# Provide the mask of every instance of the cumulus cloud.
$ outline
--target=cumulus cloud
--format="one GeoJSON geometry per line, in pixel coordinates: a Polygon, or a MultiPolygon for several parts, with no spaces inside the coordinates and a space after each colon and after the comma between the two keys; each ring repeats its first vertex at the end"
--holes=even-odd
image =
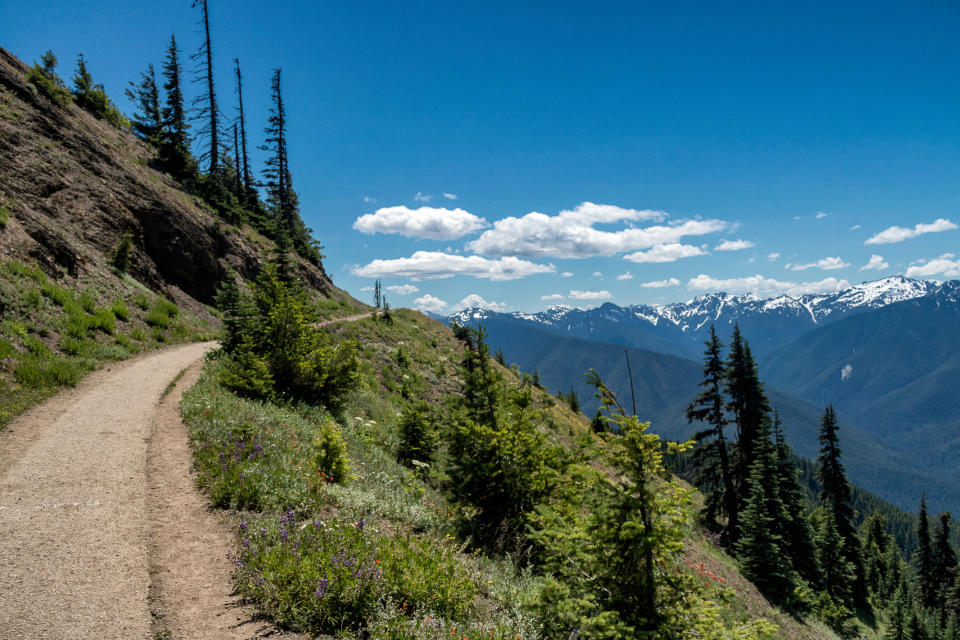
{"type": "Polygon", "coordinates": [[[494,260],[476,256],[453,255],[441,252],[418,251],[408,258],[390,259],[377,259],[364,266],[355,265],[350,271],[355,275],[365,277],[391,277],[408,278],[415,281],[448,278],[458,275],[463,275],[499,281],[512,280],[543,273],[553,273],[556,268],[552,265],[543,265],[513,257],[505,257],[494,260]]]}
{"type": "Polygon", "coordinates": [[[446,302],[430,294],[426,294],[423,296],[415,299],[414,303],[418,309],[434,313],[441,313],[447,306],[446,302]]]}
{"type": "Polygon", "coordinates": [[[386,287],[387,290],[398,295],[409,295],[417,292],[420,290],[415,285],[407,284],[402,285],[391,285],[386,287]]]}
{"type": "Polygon", "coordinates": [[[597,271],[595,271],[592,275],[592,277],[597,278],[602,278],[603,276],[601,272],[597,271]]]}
{"type": "Polygon", "coordinates": [[[595,256],[610,256],[618,253],[647,249],[658,245],[676,242],[684,237],[713,233],[727,228],[727,223],[719,220],[690,220],[669,224],[638,228],[630,227],[616,231],[597,230],[594,225],[622,222],[626,224],[643,221],[662,221],[668,214],[659,211],[627,209],[615,206],[584,202],[572,210],[561,211],[555,217],[534,211],[521,217],[508,217],[494,222],[493,228],[486,231],[468,245],[470,250],[484,255],[501,256],[585,258],[595,256]]]}
{"type": "Polygon", "coordinates": [[[671,278],[664,280],[653,281],[642,283],[640,287],[649,288],[662,288],[666,287],[679,286],[681,283],[679,279],[672,277],[671,278]]]}
{"type": "Polygon", "coordinates": [[[460,309],[480,308],[495,311],[502,311],[506,309],[506,304],[501,302],[488,301],[474,292],[462,299],[457,305],[452,308],[452,311],[462,310],[460,309]]]}
{"type": "Polygon", "coordinates": [[[960,277],[960,259],[954,259],[956,254],[950,253],[945,253],[937,258],[927,261],[920,261],[920,263],[908,267],[906,274],[909,277],[926,277],[938,274],[942,274],[946,277],[960,277]]]}
{"type": "Polygon", "coordinates": [[[611,293],[607,290],[591,291],[571,290],[568,295],[569,298],[579,300],[605,300],[613,297],[611,293]]]}
{"type": "Polygon", "coordinates": [[[778,252],[773,252],[769,254],[768,253],[767,257],[770,262],[775,261],[782,255],[778,252]]]}
{"type": "Polygon", "coordinates": [[[455,200],[459,199],[457,194],[449,193],[444,192],[442,195],[445,199],[451,200],[455,200]]]}
{"type": "Polygon", "coordinates": [[[787,263],[786,268],[795,271],[800,271],[812,268],[816,268],[824,270],[834,270],[849,267],[850,263],[845,262],[839,257],[828,257],[815,262],[803,264],[793,264],[787,263]]]}
{"type": "Polygon", "coordinates": [[[561,300],[566,297],[559,293],[555,293],[541,296],[541,301],[552,301],[561,300]]]}
{"type": "Polygon", "coordinates": [[[560,277],[564,278],[568,278],[573,277],[574,274],[572,272],[566,271],[568,272],[562,272],[560,275],[560,277]]]}
{"type": "Polygon", "coordinates": [[[724,279],[717,279],[705,274],[701,274],[687,282],[687,289],[694,291],[723,291],[731,293],[742,293],[749,292],[764,296],[776,296],[785,294],[795,296],[807,293],[818,293],[838,291],[850,287],[849,281],[831,277],[815,282],[800,283],[779,281],[775,279],[757,275],[740,278],[724,279]]]}
{"type": "Polygon", "coordinates": [[[679,259],[698,256],[708,254],[704,250],[696,246],[677,243],[669,243],[667,244],[660,244],[647,251],[639,251],[624,256],[624,259],[637,263],[655,263],[672,262],[679,259]]]}
{"type": "Polygon", "coordinates": [[[631,280],[635,277],[629,272],[631,271],[628,271],[622,274],[621,274],[616,277],[617,280],[631,280]]]}
{"type": "Polygon", "coordinates": [[[890,227],[876,234],[865,241],[864,245],[871,245],[900,242],[914,237],[928,233],[941,232],[956,229],[958,225],[947,219],[941,218],[929,224],[917,223],[912,229],[896,226],[890,227]]]}
{"type": "Polygon", "coordinates": [[[365,234],[383,233],[438,240],[452,240],[485,227],[489,226],[486,220],[460,208],[451,209],[427,207],[412,209],[405,206],[394,206],[377,209],[374,213],[362,215],[354,223],[353,228],[365,234]]]}
{"type": "Polygon", "coordinates": [[[431,195],[425,195],[418,191],[414,197],[414,201],[427,203],[434,197],[431,195]]]}
{"type": "Polygon", "coordinates": [[[873,254],[867,264],[861,267],[859,271],[869,270],[873,269],[876,270],[880,270],[889,268],[889,264],[879,255],[873,254]]]}
{"type": "Polygon", "coordinates": [[[822,219],[828,216],[830,214],[821,211],[816,214],[815,218],[818,219],[822,219]]]}
{"type": "Polygon", "coordinates": [[[725,240],[718,245],[714,247],[714,251],[736,251],[751,248],[755,246],[752,241],[739,239],[737,240],[725,240]]]}

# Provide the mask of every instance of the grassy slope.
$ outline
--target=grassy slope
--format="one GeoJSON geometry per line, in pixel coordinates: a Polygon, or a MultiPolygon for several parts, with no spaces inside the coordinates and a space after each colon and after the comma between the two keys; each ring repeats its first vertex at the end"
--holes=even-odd
{"type": "MultiPolygon", "coordinates": [[[[421,398],[436,404],[443,395],[459,392],[458,367],[463,348],[446,327],[414,311],[397,310],[392,325],[367,319],[330,327],[340,337],[360,340],[363,382],[339,422],[351,461],[351,476],[345,484],[320,484],[311,490],[309,454],[302,448],[323,422],[334,418],[316,410],[286,410],[240,398],[217,386],[209,375],[184,398],[184,411],[200,461],[235,436],[229,424],[250,424],[264,438],[259,444],[272,453],[244,471],[245,481],[259,473],[264,497],[279,483],[287,483],[301,508],[296,517],[308,520],[307,513],[318,513],[342,537],[342,530],[364,520],[378,550],[392,545],[382,539],[414,534],[463,580],[458,588],[471,595],[470,601],[442,609],[464,637],[536,637],[520,603],[530,599],[536,587],[534,578],[514,571],[510,563],[479,556],[454,543],[456,512],[440,493],[394,461],[398,440],[396,418],[412,399],[421,398]],[[459,618],[448,616],[452,610],[462,611],[459,618]],[[282,437],[275,435],[283,424],[282,437]]],[[[833,640],[835,636],[822,625],[801,623],[774,609],[737,571],[735,562],[694,530],[688,539],[686,558],[691,569],[700,573],[730,620],[766,617],[781,625],[777,638],[833,640]]],[[[586,419],[543,390],[535,390],[534,402],[545,414],[544,427],[561,443],[589,433],[586,419]]],[[[255,510],[237,510],[238,542],[265,521],[262,548],[275,549],[278,525],[276,512],[267,504],[260,514],[255,510]],[[241,518],[248,529],[238,529],[241,518]]],[[[417,628],[395,637],[431,637],[426,618],[436,620],[437,610],[427,605],[439,600],[404,593],[414,615],[406,619],[417,628]]],[[[245,566],[236,575],[241,586],[255,579],[245,566]]],[[[519,385],[522,377],[504,368],[508,384],[519,385]]],[[[273,602],[269,612],[290,622],[273,602]]],[[[378,615],[384,620],[390,618],[389,606],[378,615]]],[[[441,586],[447,582],[441,575],[433,580],[441,586]]],[[[312,537],[303,545],[321,545],[312,537]]],[[[265,501],[283,502],[275,496],[265,501]]]]}

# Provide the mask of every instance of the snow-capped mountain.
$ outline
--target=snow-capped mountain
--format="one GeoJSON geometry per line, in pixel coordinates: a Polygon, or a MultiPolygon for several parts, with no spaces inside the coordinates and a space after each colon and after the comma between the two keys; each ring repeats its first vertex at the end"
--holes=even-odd
{"type": "Polygon", "coordinates": [[[537,313],[501,313],[477,308],[464,310],[450,316],[450,320],[469,325],[494,321],[498,323],[513,321],[534,323],[548,330],[586,339],[599,340],[691,357],[699,355],[712,323],[723,340],[727,338],[734,323],[748,336],[755,355],[761,355],[787,343],[809,331],[853,314],[880,308],[895,303],[931,295],[941,287],[935,282],[893,276],[876,281],[866,282],[831,294],[808,294],[797,297],[786,295],[766,299],[753,294],[733,295],[722,292],[698,296],[688,301],[666,305],[641,305],[619,306],[610,302],[589,310],[558,305],[537,313]]]}

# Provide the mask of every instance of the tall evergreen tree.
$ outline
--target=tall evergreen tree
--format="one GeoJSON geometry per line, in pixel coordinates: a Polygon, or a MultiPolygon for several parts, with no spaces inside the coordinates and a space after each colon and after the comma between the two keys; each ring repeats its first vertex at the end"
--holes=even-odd
{"type": "Polygon", "coordinates": [[[73,79],[73,88],[71,92],[78,106],[86,109],[90,109],[90,95],[96,88],[91,75],[88,71],[84,54],[78,54],[77,65],[73,79]]]}
{"type": "Polygon", "coordinates": [[[686,411],[688,422],[698,421],[706,423],[710,427],[695,434],[694,438],[698,444],[694,454],[700,460],[701,477],[708,485],[707,503],[708,516],[714,516],[721,508],[727,520],[724,530],[724,542],[731,545],[737,538],[739,512],[724,429],[727,423],[722,392],[725,369],[721,354],[722,345],[712,324],[710,338],[705,344],[703,378],[699,385],[703,389],[691,402],[686,411]]]}
{"type": "Polygon", "coordinates": [[[182,87],[182,67],[179,49],[174,35],[172,34],[162,69],[163,87],[165,94],[164,102],[161,112],[163,123],[163,130],[160,148],[160,157],[165,169],[179,180],[186,181],[192,178],[195,171],[194,161],[189,150],[190,139],[188,132],[190,126],[187,120],[182,87]]]}
{"type": "Polygon", "coordinates": [[[917,532],[918,542],[914,558],[914,562],[916,570],[917,590],[920,601],[926,607],[935,607],[937,592],[934,575],[934,559],[929,530],[928,516],[925,501],[925,496],[922,495],[918,517],[917,532]]]}
{"type": "Polygon", "coordinates": [[[860,557],[860,544],[854,523],[854,513],[850,486],[845,474],[845,469],[841,461],[841,450],[839,444],[839,427],[833,405],[828,405],[822,418],[819,432],[820,452],[816,477],[821,486],[820,499],[824,507],[832,513],[837,530],[843,541],[842,552],[847,561],[855,567],[855,597],[861,601],[865,596],[863,585],[863,569],[860,557]]]}
{"type": "Polygon", "coordinates": [[[741,429],[741,417],[746,399],[746,382],[747,376],[743,337],[736,322],[733,329],[725,373],[724,391],[730,398],[725,408],[732,414],[737,430],[737,442],[744,439],[741,429]]]}
{"type": "Polygon", "coordinates": [[[806,515],[805,492],[800,483],[796,466],[792,463],[790,448],[785,441],[781,419],[777,411],[774,411],[772,430],[773,434],[778,466],[777,478],[780,496],[786,511],[786,517],[776,524],[783,539],[793,567],[806,579],[812,583],[818,578],[819,573],[816,562],[812,531],[806,515]]]}
{"type": "Polygon", "coordinates": [[[201,136],[206,138],[207,144],[200,156],[201,160],[208,160],[208,173],[213,178],[218,178],[220,171],[219,118],[214,81],[214,76],[212,62],[212,47],[210,33],[210,20],[207,0],[194,0],[193,7],[201,9],[201,17],[200,26],[203,37],[203,41],[197,53],[193,55],[192,59],[198,61],[199,76],[195,80],[205,85],[205,91],[194,100],[198,108],[198,119],[202,120],[204,124],[199,131],[201,136]]]}
{"type": "Polygon", "coordinates": [[[762,421],[755,445],[755,455],[749,478],[749,490],[744,509],[740,515],[740,536],[736,546],[744,576],[751,580],[761,591],[778,600],[791,593],[794,586],[785,542],[780,533],[782,523],[788,520],[789,515],[779,493],[779,474],[777,454],[770,440],[769,421],[762,421]]]}
{"type": "Polygon", "coordinates": [[[163,117],[161,111],[160,97],[154,67],[151,62],[145,72],[141,72],[139,83],[130,82],[125,94],[135,104],[138,111],[134,113],[131,123],[132,128],[135,134],[155,147],[160,145],[163,126],[163,117]]]}
{"type": "Polygon", "coordinates": [[[734,337],[728,360],[726,392],[731,396],[727,407],[734,415],[737,425],[738,440],[733,458],[734,478],[741,504],[745,500],[749,490],[746,486],[755,455],[754,450],[762,423],[769,419],[770,406],[763,389],[749,345],[735,324],[734,337]]]}
{"type": "Polygon", "coordinates": [[[238,203],[243,204],[245,201],[245,191],[241,165],[242,161],[239,155],[238,149],[240,148],[238,124],[233,123],[234,153],[233,167],[234,171],[232,177],[232,186],[238,203]]]}
{"type": "Polygon", "coordinates": [[[58,59],[52,51],[48,49],[41,57],[41,68],[45,76],[50,80],[55,82],[62,83],[56,73],[55,70],[58,64],[58,59]]]}
{"type": "Polygon", "coordinates": [[[481,325],[474,329],[469,329],[467,348],[464,357],[463,393],[468,417],[477,424],[495,427],[499,377],[495,369],[489,365],[490,349],[486,341],[487,332],[481,325]]]}
{"type": "Polygon", "coordinates": [[[933,576],[934,586],[938,594],[938,599],[945,598],[946,592],[953,584],[957,571],[957,557],[950,542],[950,513],[940,513],[939,521],[934,531],[933,554],[933,576]]]}
{"type": "Polygon", "coordinates": [[[854,565],[846,558],[843,552],[843,545],[844,541],[838,529],[833,511],[825,507],[820,514],[820,519],[816,539],[816,548],[817,562],[821,570],[820,581],[820,586],[834,602],[846,606],[851,602],[852,590],[856,577],[854,565]]]}
{"type": "Polygon", "coordinates": [[[234,58],[235,89],[237,94],[237,101],[238,119],[240,139],[237,149],[238,167],[242,181],[245,196],[241,201],[249,206],[255,204],[257,198],[254,185],[251,176],[247,146],[246,123],[243,98],[243,84],[241,71],[238,58],[234,58]]]}
{"type": "Polygon", "coordinates": [[[271,81],[272,105],[266,130],[266,144],[263,148],[271,153],[266,162],[264,173],[269,204],[272,208],[277,229],[290,233],[294,232],[294,223],[297,213],[292,195],[291,178],[288,166],[286,129],[287,123],[281,85],[281,68],[274,71],[271,81]]]}

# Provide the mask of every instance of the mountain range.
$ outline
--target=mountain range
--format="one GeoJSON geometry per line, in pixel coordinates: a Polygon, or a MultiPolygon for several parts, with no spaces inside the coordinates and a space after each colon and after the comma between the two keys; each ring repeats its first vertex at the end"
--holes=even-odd
{"type": "Polygon", "coordinates": [[[557,306],[538,313],[507,313],[467,308],[445,320],[487,329],[491,346],[525,371],[536,371],[548,389],[574,390],[588,415],[598,406],[584,382],[584,372],[593,367],[627,404],[631,397],[624,357],[627,348],[633,372],[638,414],[652,422],[653,430],[668,438],[688,438],[696,426],[687,424],[684,411],[700,380],[703,345],[712,323],[725,342],[737,322],[759,363],[760,376],[785,423],[789,440],[801,456],[813,458],[818,454],[817,425],[825,404],[833,404],[842,420],[845,458],[853,481],[904,508],[914,509],[923,490],[934,509],[960,509],[960,394],[960,281],[936,282],[893,276],[833,293],[765,298],[754,295],[709,294],[676,304],[620,306],[610,303],[589,310],[557,306]]]}

